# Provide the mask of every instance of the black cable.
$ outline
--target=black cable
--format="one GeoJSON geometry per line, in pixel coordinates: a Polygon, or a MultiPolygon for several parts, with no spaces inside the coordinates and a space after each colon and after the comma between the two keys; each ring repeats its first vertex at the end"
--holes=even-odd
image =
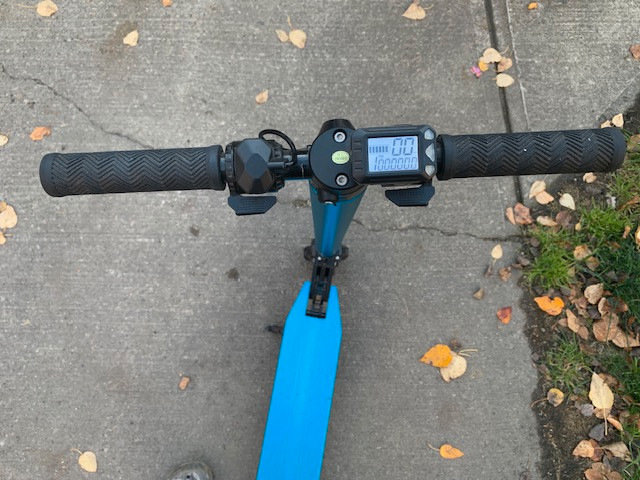
{"type": "Polygon", "coordinates": [[[282,132],[278,130],[272,129],[265,129],[259,132],[259,138],[264,139],[264,135],[273,135],[278,137],[287,143],[291,152],[291,161],[284,164],[285,168],[289,167],[295,163],[297,159],[297,150],[293,142],[287,135],[282,132]]]}

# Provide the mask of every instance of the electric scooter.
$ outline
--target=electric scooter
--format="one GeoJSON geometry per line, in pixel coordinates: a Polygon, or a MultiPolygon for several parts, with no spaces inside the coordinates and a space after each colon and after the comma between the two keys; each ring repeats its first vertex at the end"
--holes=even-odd
{"type": "Polygon", "coordinates": [[[323,123],[319,134],[309,147],[298,149],[289,137],[277,130],[262,130],[256,138],[232,142],[223,149],[220,145],[198,148],[88,153],[51,153],[44,156],[40,166],[40,177],[43,188],[51,196],[202,189],[229,190],[228,204],[237,215],[264,214],[277,203],[275,194],[290,180],[308,180],[314,228],[314,241],[304,249],[304,256],[313,263],[310,281],[304,283],[286,319],[256,478],[260,480],[310,480],[320,478],[342,334],[338,292],[331,282],[335,269],[350,253],[342,242],[368,185],[382,185],[388,200],[400,208],[427,206],[436,191],[431,181],[469,177],[614,171],[622,164],[626,149],[625,136],[617,128],[546,132],[475,135],[438,135],[430,125],[404,125],[356,129],[348,120],[334,119],[323,123]]]}

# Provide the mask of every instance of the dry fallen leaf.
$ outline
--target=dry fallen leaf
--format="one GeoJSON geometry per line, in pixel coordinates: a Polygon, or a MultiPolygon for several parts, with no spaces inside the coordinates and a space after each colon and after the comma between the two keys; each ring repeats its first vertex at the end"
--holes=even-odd
{"type": "Polygon", "coordinates": [[[404,17],[413,20],[423,20],[426,16],[426,12],[423,7],[419,5],[418,0],[414,0],[405,11],[402,15],[404,17]]]}
{"type": "Polygon", "coordinates": [[[630,233],[631,231],[631,227],[628,225],[626,225],[622,236],[622,239],[626,239],[630,233]]]}
{"type": "Polygon", "coordinates": [[[559,224],[549,216],[539,216],[536,218],[536,222],[544,226],[553,227],[557,226],[559,224]]]}
{"type": "Polygon", "coordinates": [[[545,191],[546,189],[546,182],[542,180],[539,180],[534,182],[531,186],[528,194],[530,199],[533,198],[540,193],[545,191]]]}
{"type": "Polygon", "coordinates": [[[450,380],[458,378],[463,375],[466,371],[467,367],[467,363],[466,359],[462,356],[452,351],[453,357],[450,363],[445,367],[440,368],[440,372],[442,377],[446,382],[450,382],[450,380]]]}
{"type": "Polygon", "coordinates": [[[137,30],[134,30],[126,35],[123,39],[123,43],[130,46],[137,46],[139,38],[139,34],[137,30]]]}
{"type": "Polygon", "coordinates": [[[556,388],[552,388],[548,391],[547,395],[547,399],[550,404],[555,407],[559,406],[563,401],[565,396],[563,392],[560,390],[556,388]]]}
{"type": "Polygon", "coordinates": [[[597,178],[595,174],[591,172],[587,172],[589,173],[585,173],[582,178],[585,183],[593,183],[597,178]]]}
{"type": "Polygon", "coordinates": [[[440,447],[439,452],[441,456],[446,459],[454,459],[462,457],[464,455],[462,451],[448,444],[445,444],[440,447]]]}
{"type": "Polygon", "coordinates": [[[289,37],[286,31],[280,29],[276,29],[275,31],[280,42],[285,43],[289,41],[289,37]]]}
{"type": "Polygon", "coordinates": [[[481,56],[480,61],[484,61],[483,62],[488,64],[493,63],[498,63],[502,60],[502,56],[496,49],[492,48],[487,48],[483,53],[482,58],[481,56]]]}
{"type": "Polygon", "coordinates": [[[499,73],[496,77],[496,82],[497,86],[501,88],[505,88],[513,84],[515,80],[514,79],[514,78],[507,74],[503,73],[499,73]]]}
{"type": "Polygon", "coordinates": [[[10,205],[5,205],[0,212],[0,229],[10,228],[14,228],[16,225],[18,220],[17,215],[14,208],[10,205]]]}
{"type": "Polygon", "coordinates": [[[625,430],[624,429],[622,425],[615,417],[610,416],[607,418],[607,422],[608,422],[616,428],[617,430],[621,431],[625,430]]]}
{"type": "Polygon", "coordinates": [[[578,444],[574,449],[572,455],[581,457],[588,458],[592,457],[595,451],[595,448],[589,440],[581,440],[578,444]]]}
{"type": "Polygon", "coordinates": [[[496,314],[499,320],[504,324],[508,324],[511,320],[512,312],[512,308],[511,306],[507,306],[499,309],[496,314]]]}
{"type": "Polygon", "coordinates": [[[590,270],[595,271],[598,267],[600,265],[600,261],[594,256],[589,256],[585,261],[586,265],[590,270]]]}
{"type": "Polygon", "coordinates": [[[622,128],[624,124],[624,120],[623,115],[622,113],[619,113],[612,118],[611,122],[613,126],[620,128],[622,128]]]}
{"type": "Polygon", "coordinates": [[[307,37],[306,33],[302,30],[298,29],[294,29],[289,32],[289,39],[292,44],[298,48],[301,49],[305,48],[307,37]]]}
{"type": "Polygon", "coordinates": [[[172,5],[173,4],[172,0],[162,0],[162,4],[164,7],[168,7],[172,5]]]}
{"type": "Polygon", "coordinates": [[[485,294],[485,292],[483,288],[479,288],[473,295],[476,299],[480,300],[484,298],[485,294]]]}
{"type": "Polygon", "coordinates": [[[93,473],[97,472],[97,459],[95,453],[91,451],[85,451],[80,455],[78,459],[78,463],[81,468],[87,472],[93,473]]]}
{"type": "Polygon", "coordinates": [[[500,268],[498,274],[500,278],[501,281],[506,282],[511,276],[511,266],[506,266],[508,267],[500,268]]]}
{"type": "Polygon", "coordinates": [[[512,207],[508,207],[505,211],[505,214],[510,223],[511,223],[516,226],[516,222],[513,208],[512,207]]]}
{"type": "Polygon", "coordinates": [[[6,242],[6,238],[2,232],[0,230],[0,246],[5,244],[6,242]]]}
{"type": "Polygon", "coordinates": [[[614,401],[614,396],[610,388],[599,375],[593,372],[590,386],[589,397],[595,408],[606,410],[612,408],[614,401]]]}
{"type": "Polygon", "coordinates": [[[500,61],[497,66],[497,72],[500,73],[505,71],[509,69],[513,66],[513,60],[509,58],[503,57],[500,61]]]}
{"type": "Polygon", "coordinates": [[[49,17],[58,11],[58,7],[53,1],[49,0],[41,0],[37,5],[36,10],[39,15],[45,17],[49,17]]]}
{"type": "Polygon", "coordinates": [[[582,244],[584,245],[579,245],[574,249],[573,254],[574,258],[578,260],[582,260],[586,258],[592,254],[591,250],[590,250],[586,244],[582,244]]]}
{"type": "Polygon", "coordinates": [[[180,390],[185,390],[189,384],[191,379],[187,376],[182,376],[180,381],[178,387],[180,390]]]}
{"type": "Polygon", "coordinates": [[[489,68],[488,64],[485,62],[481,60],[479,60],[478,63],[478,68],[483,72],[487,71],[489,68]]]}
{"type": "Polygon", "coordinates": [[[601,122],[600,128],[607,128],[612,127],[611,121],[608,120],[602,123],[601,122]]]}
{"type": "Polygon", "coordinates": [[[560,205],[561,205],[571,210],[575,210],[576,209],[575,202],[572,196],[568,193],[563,193],[565,194],[562,194],[559,200],[560,205]]]}
{"type": "Polygon", "coordinates": [[[267,101],[269,96],[268,93],[268,88],[267,90],[263,90],[263,91],[256,95],[255,100],[257,104],[263,104],[267,101]]]}
{"type": "Polygon", "coordinates": [[[503,255],[503,250],[501,244],[496,244],[493,248],[491,252],[491,257],[495,260],[500,259],[503,255]]]}
{"type": "Polygon", "coordinates": [[[31,140],[35,141],[39,141],[43,139],[45,136],[49,136],[51,133],[51,129],[48,127],[44,126],[40,126],[34,128],[30,135],[31,140]]]}
{"type": "Polygon", "coordinates": [[[0,134],[0,147],[1,147],[7,144],[9,140],[8,136],[0,134]]]}
{"type": "Polygon", "coordinates": [[[597,284],[591,285],[585,288],[584,295],[591,304],[598,304],[603,295],[604,291],[604,286],[601,282],[597,284]]]}
{"type": "Polygon", "coordinates": [[[554,201],[554,197],[552,195],[545,191],[538,193],[535,197],[536,200],[539,204],[546,205],[554,201]]]}
{"type": "Polygon", "coordinates": [[[530,214],[530,209],[521,203],[517,203],[514,208],[515,220],[516,223],[522,225],[529,225],[533,223],[533,220],[530,214]]]}
{"type": "Polygon", "coordinates": [[[634,238],[636,245],[640,246],[640,226],[639,226],[635,233],[634,238]]]}
{"type": "Polygon", "coordinates": [[[534,10],[538,8],[538,2],[533,1],[535,2],[530,2],[527,7],[529,11],[530,10],[534,10]]]}
{"type": "Polygon", "coordinates": [[[421,357],[420,361],[424,363],[432,365],[439,368],[445,367],[450,364],[453,358],[453,354],[448,346],[443,344],[437,344],[432,347],[421,357]]]}
{"type": "Polygon", "coordinates": [[[636,45],[632,45],[629,50],[635,60],[640,60],[640,44],[636,45]]]}
{"type": "Polygon", "coordinates": [[[609,445],[602,445],[601,448],[611,453],[614,457],[619,458],[627,462],[631,462],[631,455],[629,450],[627,446],[624,442],[616,442],[609,445]]]}
{"type": "Polygon", "coordinates": [[[558,315],[561,313],[564,306],[564,301],[559,297],[555,297],[552,299],[548,296],[542,296],[540,297],[535,297],[534,300],[537,304],[539,308],[548,314],[554,316],[558,315]]]}

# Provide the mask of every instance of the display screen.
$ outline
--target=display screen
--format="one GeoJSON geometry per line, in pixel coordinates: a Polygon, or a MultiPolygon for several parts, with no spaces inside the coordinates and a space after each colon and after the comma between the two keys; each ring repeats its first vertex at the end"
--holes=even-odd
{"type": "Polygon", "coordinates": [[[368,139],[368,170],[372,173],[393,172],[414,171],[418,170],[418,136],[399,136],[397,137],[374,137],[368,139]]]}

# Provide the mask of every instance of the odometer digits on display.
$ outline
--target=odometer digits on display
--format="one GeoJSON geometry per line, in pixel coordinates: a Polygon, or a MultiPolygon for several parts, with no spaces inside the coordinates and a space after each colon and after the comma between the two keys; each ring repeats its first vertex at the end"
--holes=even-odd
{"type": "Polygon", "coordinates": [[[372,173],[385,172],[394,172],[417,171],[419,167],[418,156],[418,136],[398,136],[396,137],[373,137],[368,139],[368,171],[372,173]]]}

